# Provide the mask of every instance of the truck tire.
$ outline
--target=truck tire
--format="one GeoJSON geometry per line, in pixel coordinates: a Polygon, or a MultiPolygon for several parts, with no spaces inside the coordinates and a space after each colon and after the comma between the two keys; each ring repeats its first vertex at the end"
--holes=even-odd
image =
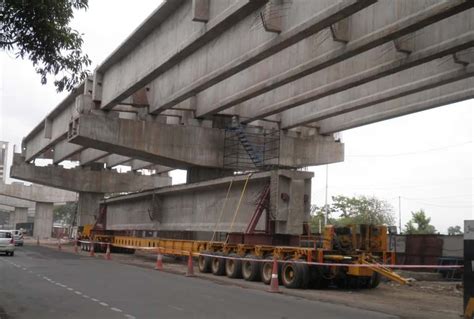
{"type": "Polygon", "coordinates": [[[295,262],[286,262],[282,267],[282,279],[283,285],[287,288],[293,289],[300,288],[306,288],[309,283],[309,272],[308,265],[302,264],[295,262]]]}
{"type": "Polygon", "coordinates": [[[309,287],[311,288],[318,289],[323,289],[328,288],[329,284],[330,284],[330,280],[325,272],[325,269],[321,266],[313,266],[309,268],[310,274],[310,283],[309,287]]]}
{"type": "MultiPolygon", "coordinates": [[[[232,278],[242,278],[242,261],[238,259],[230,259],[230,258],[225,260],[225,270],[227,277],[232,278]]],[[[230,254],[229,257],[240,257],[236,254],[230,254]]]]}
{"type": "MultiPolygon", "coordinates": [[[[242,277],[247,281],[258,281],[260,280],[261,270],[262,263],[257,261],[250,260],[246,260],[244,259],[242,262],[242,277]]],[[[259,258],[253,255],[246,255],[245,258],[254,259],[258,259],[259,258]]]]}
{"type": "MultiPolygon", "coordinates": [[[[198,268],[201,273],[211,273],[212,271],[212,257],[199,255],[198,260],[198,268]]],[[[203,252],[207,254],[209,253],[207,252],[203,252]]]]}
{"type": "Polygon", "coordinates": [[[379,285],[380,281],[380,274],[375,272],[374,272],[370,278],[369,285],[368,283],[368,288],[375,288],[379,285]]]}
{"type": "Polygon", "coordinates": [[[217,276],[221,276],[225,275],[225,259],[223,258],[219,258],[219,256],[215,256],[217,257],[213,257],[211,261],[211,269],[213,274],[217,276]]]}
{"type": "MultiPolygon", "coordinates": [[[[273,270],[273,261],[270,261],[262,263],[261,268],[261,281],[265,284],[269,285],[271,281],[271,278],[273,270]]],[[[281,275],[281,265],[282,264],[278,263],[278,269],[277,267],[278,277],[278,281],[280,285],[282,284],[281,275]]],[[[264,258],[266,259],[273,259],[273,255],[269,255],[264,258]]]]}

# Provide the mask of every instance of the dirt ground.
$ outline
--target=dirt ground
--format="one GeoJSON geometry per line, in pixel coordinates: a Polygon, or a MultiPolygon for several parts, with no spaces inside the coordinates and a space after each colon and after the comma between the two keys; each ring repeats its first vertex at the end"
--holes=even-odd
{"type": "MultiPolygon", "coordinates": [[[[377,311],[398,316],[402,318],[459,319],[462,314],[462,290],[459,282],[433,281],[414,281],[410,287],[391,282],[382,282],[376,289],[358,290],[343,290],[339,289],[313,290],[288,289],[280,287],[282,293],[302,298],[346,305],[353,307],[377,311]]],[[[113,261],[146,268],[154,268],[157,257],[146,252],[137,252],[133,255],[119,254],[112,254],[113,261]]],[[[216,276],[199,273],[195,266],[196,277],[226,285],[234,285],[249,289],[267,290],[269,287],[259,282],[248,282],[241,279],[230,279],[224,276],[216,276]]],[[[170,272],[184,275],[186,271],[186,260],[169,257],[164,257],[164,270],[170,272]]],[[[69,245],[62,245],[62,251],[73,253],[73,247],[69,245]]],[[[52,249],[57,249],[56,244],[48,243],[52,249]]],[[[96,253],[96,258],[104,258],[103,254],[96,253]]],[[[81,255],[87,255],[87,252],[80,252],[81,255]]]]}

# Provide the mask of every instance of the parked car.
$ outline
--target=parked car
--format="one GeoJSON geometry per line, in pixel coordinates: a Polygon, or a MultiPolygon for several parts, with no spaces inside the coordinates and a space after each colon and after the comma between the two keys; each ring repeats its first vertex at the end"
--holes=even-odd
{"type": "Polygon", "coordinates": [[[0,230],[0,252],[5,252],[8,257],[8,255],[12,256],[14,255],[15,247],[15,241],[13,232],[9,230],[0,230]]]}
{"type": "Polygon", "coordinates": [[[14,230],[12,231],[14,235],[15,246],[23,246],[24,242],[23,238],[24,236],[22,230],[14,230]]]}

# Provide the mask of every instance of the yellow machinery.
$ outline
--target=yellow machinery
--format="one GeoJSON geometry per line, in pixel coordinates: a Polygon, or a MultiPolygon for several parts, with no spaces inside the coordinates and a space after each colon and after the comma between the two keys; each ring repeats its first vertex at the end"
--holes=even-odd
{"type": "Polygon", "coordinates": [[[387,227],[371,225],[351,225],[346,227],[326,226],[323,237],[314,241],[314,247],[283,246],[235,243],[211,241],[183,240],[159,238],[146,238],[106,235],[94,235],[93,240],[97,242],[101,241],[110,242],[116,250],[128,251],[132,252],[136,249],[144,249],[156,252],[159,247],[162,254],[185,256],[192,254],[198,257],[198,264],[200,272],[211,272],[216,275],[226,275],[232,278],[243,278],[250,281],[260,280],[266,283],[270,283],[272,272],[272,259],[276,257],[279,261],[279,277],[282,284],[289,288],[324,288],[330,285],[347,288],[375,288],[379,283],[381,275],[402,284],[407,284],[406,280],[395,273],[389,268],[388,263],[395,264],[395,253],[387,251],[387,227]]]}

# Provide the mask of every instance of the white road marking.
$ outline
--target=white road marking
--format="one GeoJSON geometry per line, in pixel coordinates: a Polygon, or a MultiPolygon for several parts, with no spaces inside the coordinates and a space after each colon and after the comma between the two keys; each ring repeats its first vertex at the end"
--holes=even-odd
{"type": "Polygon", "coordinates": [[[99,302],[99,300],[94,298],[91,298],[91,300],[95,302],[99,302]]]}
{"type": "Polygon", "coordinates": [[[106,307],[109,306],[107,303],[103,302],[99,302],[99,304],[106,307]]]}
{"type": "Polygon", "coordinates": [[[118,312],[122,312],[122,310],[114,307],[109,308],[113,311],[118,312]]]}
{"type": "Polygon", "coordinates": [[[73,291],[76,293],[74,294],[81,295],[82,295],[82,292],[77,291],[73,291]]]}
{"type": "Polygon", "coordinates": [[[74,290],[71,288],[67,288],[67,290],[72,291],[74,290]]]}
{"type": "Polygon", "coordinates": [[[91,298],[87,295],[83,295],[84,298],[89,299],[91,298]]]}
{"type": "Polygon", "coordinates": [[[129,319],[136,319],[136,317],[128,314],[125,314],[124,316],[129,319]]]}

